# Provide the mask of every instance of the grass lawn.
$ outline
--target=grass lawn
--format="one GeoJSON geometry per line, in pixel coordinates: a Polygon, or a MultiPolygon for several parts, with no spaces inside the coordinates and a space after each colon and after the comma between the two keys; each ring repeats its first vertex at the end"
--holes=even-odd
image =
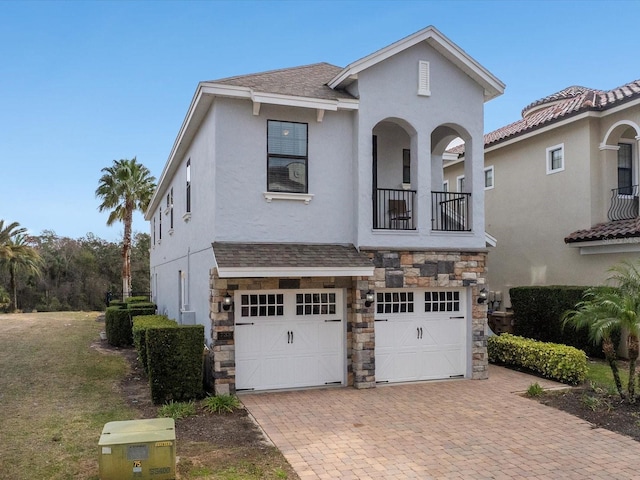
{"type": "MultiPolygon", "coordinates": [[[[104,424],[110,421],[140,418],[140,410],[129,407],[121,390],[121,381],[130,369],[127,361],[121,354],[100,352],[90,345],[99,341],[99,332],[104,330],[104,324],[96,321],[97,313],[77,312],[56,312],[31,314],[0,314],[0,406],[0,478],[15,480],[54,480],[71,479],[98,480],[98,441],[104,424]]],[[[214,447],[207,442],[177,441],[178,479],[225,480],[248,480],[280,478],[293,480],[298,478],[279,452],[272,447],[258,451],[249,447],[214,447]]]]}
{"type": "Polygon", "coordinates": [[[95,322],[96,313],[59,313],[0,315],[0,363],[3,372],[0,378],[0,392],[2,432],[0,436],[0,477],[10,479],[97,479],[97,443],[104,424],[109,421],[131,419],[134,414],[123,402],[114,387],[119,378],[125,374],[127,365],[120,356],[101,354],[88,347],[105,325],[95,322]]]}
{"type": "MultiPolygon", "coordinates": [[[[592,382],[601,387],[608,389],[615,389],[615,383],[613,379],[613,375],[610,367],[606,361],[597,359],[595,360],[591,359],[588,363],[587,381],[592,382]]],[[[628,381],[628,365],[626,361],[620,361],[618,364],[619,371],[622,384],[625,389],[628,381]]]]}

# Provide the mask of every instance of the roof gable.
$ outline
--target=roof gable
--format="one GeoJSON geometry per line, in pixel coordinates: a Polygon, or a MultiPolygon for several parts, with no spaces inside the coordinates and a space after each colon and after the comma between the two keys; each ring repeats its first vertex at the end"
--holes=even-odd
{"type": "Polygon", "coordinates": [[[413,34],[350,64],[346,67],[329,82],[329,88],[343,88],[355,80],[359,73],[421,42],[426,42],[442,55],[476,82],[483,87],[485,99],[487,101],[500,95],[504,92],[505,85],[433,26],[430,26],[413,34]]]}

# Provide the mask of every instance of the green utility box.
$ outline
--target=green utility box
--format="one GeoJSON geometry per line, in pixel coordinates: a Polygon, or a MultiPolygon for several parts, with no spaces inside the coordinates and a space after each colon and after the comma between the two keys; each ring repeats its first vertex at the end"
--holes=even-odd
{"type": "Polygon", "coordinates": [[[105,424],[99,442],[100,453],[99,460],[99,472],[101,480],[136,480],[140,479],[169,480],[175,480],[175,461],[176,457],[175,434],[175,423],[173,419],[166,418],[124,421],[116,421],[105,424]]]}

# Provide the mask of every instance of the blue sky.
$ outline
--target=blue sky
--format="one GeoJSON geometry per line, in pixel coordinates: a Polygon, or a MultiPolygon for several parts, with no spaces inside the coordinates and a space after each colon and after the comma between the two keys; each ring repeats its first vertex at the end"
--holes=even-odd
{"type": "MultiPolygon", "coordinates": [[[[34,234],[53,229],[58,235],[77,238],[90,233],[113,242],[122,238],[122,225],[106,226],[107,213],[98,213],[99,202],[94,196],[101,170],[115,159],[135,157],[159,177],[199,81],[325,61],[342,67],[374,51],[432,24],[506,84],[505,94],[485,105],[485,131],[490,131],[517,120],[525,105],[574,84],[607,90],[640,78],[640,61],[637,55],[640,2],[636,1],[358,1],[28,1],[0,1],[0,219],[18,222],[34,234]]],[[[148,231],[148,225],[139,214],[134,219],[134,231],[148,231]]]]}

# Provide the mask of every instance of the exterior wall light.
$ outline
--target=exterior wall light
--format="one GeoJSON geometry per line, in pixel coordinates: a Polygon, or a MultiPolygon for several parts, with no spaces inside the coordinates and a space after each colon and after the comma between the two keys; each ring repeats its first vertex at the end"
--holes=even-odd
{"type": "Polygon", "coordinates": [[[486,302],[487,298],[487,290],[484,288],[482,288],[479,293],[477,300],[477,301],[478,304],[482,304],[486,302]]]}
{"type": "Polygon", "coordinates": [[[371,305],[375,300],[375,293],[371,290],[370,290],[366,293],[365,300],[365,305],[366,307],[370,307],[371,305]]]}
{"type": "Polygon", "coordinates": [[[232,307],[233,303],[233,298],[227,293],[223,298],[222,302],[222,306],[223,310],[227,311],[232,307]]]}

